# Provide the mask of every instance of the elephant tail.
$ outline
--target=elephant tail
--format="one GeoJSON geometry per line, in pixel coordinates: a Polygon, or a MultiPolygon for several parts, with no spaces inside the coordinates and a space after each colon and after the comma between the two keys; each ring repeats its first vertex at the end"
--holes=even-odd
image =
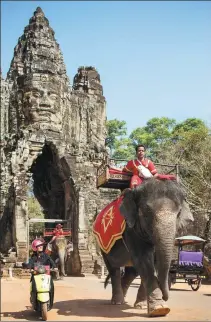
{"type": "Polygon", "coordinates": [[[104,288],[106,288],[108,284],[110,277],[110,275],[109,272],[105,280],[104,284],[104,288]]]}

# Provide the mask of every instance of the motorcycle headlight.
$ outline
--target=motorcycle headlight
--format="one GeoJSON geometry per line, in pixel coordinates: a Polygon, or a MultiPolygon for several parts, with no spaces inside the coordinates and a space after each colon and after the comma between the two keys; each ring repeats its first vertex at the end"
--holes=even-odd
{"type": "Polygon", "coordinates": [[[45,274],[46,273],[46,269],[45,266],[41,265],[39,267],[38,265],[37,272],[39,274],[45,274]]]}

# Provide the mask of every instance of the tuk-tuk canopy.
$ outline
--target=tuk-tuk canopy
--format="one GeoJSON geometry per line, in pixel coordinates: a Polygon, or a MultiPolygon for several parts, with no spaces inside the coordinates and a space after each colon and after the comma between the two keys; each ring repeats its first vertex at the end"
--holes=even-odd
{"type": "Polygon", "coordinates": [[[199,237],[191,235],[187,235],[189,236],[182,236],[175,239],[175,246],[182,245],[191,245],[203,243],[207,240],[205,240],[199,237]]]}

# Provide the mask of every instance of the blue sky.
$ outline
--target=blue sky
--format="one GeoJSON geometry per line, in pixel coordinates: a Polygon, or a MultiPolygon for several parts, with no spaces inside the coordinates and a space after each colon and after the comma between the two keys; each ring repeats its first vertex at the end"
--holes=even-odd
{"type": "Polygon", "coordinates": [[[6,76],[13,54],[14,47],[37,6],[41,7],[55,32],[55,36],[61,48],[71,83],[78,67],[82,65],[95,66],[101,75],[101,79],[107,103],[107,119],[117,118],[126,121],[129,134],[135,127],[144,126],[150,118],[164,116],[174,118],[179,122],[189,117],[198,117],[211,124],[211,2],[207,1],[175,1],[170,2],[150,1],[83,1],[1,1],[1,65],[3,76],[6,76]]]}

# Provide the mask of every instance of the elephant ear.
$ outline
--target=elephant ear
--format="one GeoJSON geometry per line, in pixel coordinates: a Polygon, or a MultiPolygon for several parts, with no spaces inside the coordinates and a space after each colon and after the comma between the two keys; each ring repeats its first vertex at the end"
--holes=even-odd
{"type": "Polygon", "coordinates": [[[134,190],[127,189],[123,194],[124,198],[123,198],[122,202],[119,207],[121,215],[125,218],[126,222],[129,227],[129,228],[133,228],[137,219],[138,209],[137,205],[135,201],[135,194],[134,190]]]}
{"type": "Polygon", "coordinates": [[[180,229],[184,228],[185,227],[192,222],[194,222],[194,218],[189,206],[187,202],[187,201],[184,200],[182,204],[182,206],[178,217],[177,228],[180,229]]]}

